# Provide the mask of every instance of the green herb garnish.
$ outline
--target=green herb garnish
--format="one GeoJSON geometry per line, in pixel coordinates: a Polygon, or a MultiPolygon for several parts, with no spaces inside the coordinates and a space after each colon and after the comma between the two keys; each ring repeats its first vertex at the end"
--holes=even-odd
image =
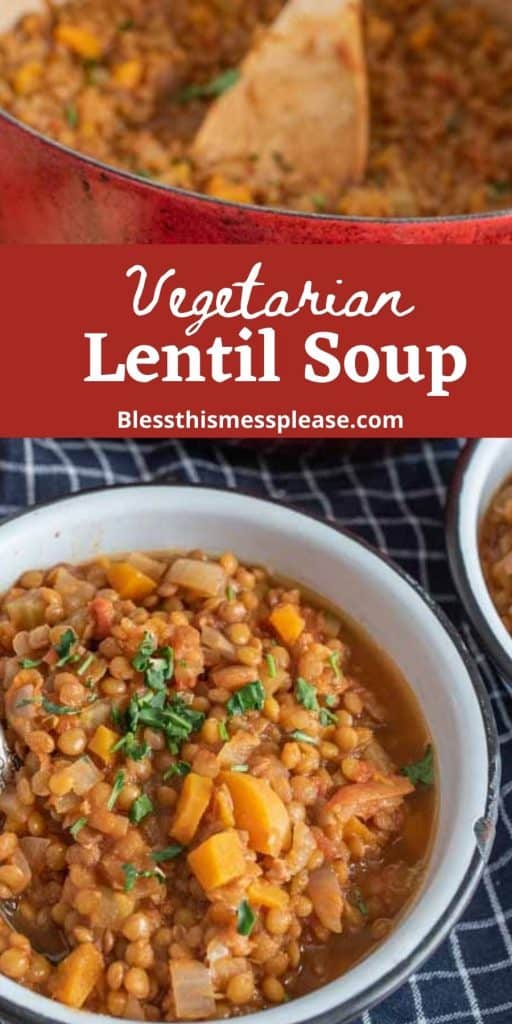
{"type": "Polygon", "coordinates": [[[154,851],[151,855],[152,859],[157,863],[173,860],[181,854],[185,848],[184,846],[178,843],[174,843],[159,851],[154,851]]]}
{"type": "Polygon", "coordinates": [[[249,771],[249,766],[246,764],[241,764],[237,765],[233,765],[231,766],[231,770],[232,772],[241,773],[245,773],[249,771]]]}
{"type": "Polygon", "coordinates": [[[42,659],[33,659],[25,658],[20,660],[19,664],[22,669],[32,669],[38,667],[41,663],[42,659]]]}
{"type": "Polygon", "coordinates": [[[78,112],[74,104],[68,104],[64,109],[64,115],[67,122],[70,127],[74,129],[78,123],[78,112]]]}
{"type": "Polygon", "coordinates": [[[124,874],[124,890],[127,892],[132,891],[137,880],[143,878],[156,878],[160,881],[165,882],[165,875],[163,871],[157,868],[153,870],[137,870],[134,865],[130,863],[126,863],[121,866],[124,874]]]}
{"type": "Polygon", "coordinates": [[[130,808],[129,815],[130,821],[134,824],[139,824],[148,814],[152,813],[154,809],[153,804],[149,797],[144,793],[135,799],[130,808]]]}
{"type": "Polygon", "coordinates": [[[139,761],[146,757],[150,752],[149,744],[145,741],[138,743],[133,732],[128,732],[116,742],[111,749],[113,753],[118,752],[124,753],[125,757],[134,761],[139,761]]]}
{"type": "Polygon", "coordinates": [[[275,658],[272,654],[266,654],[265,658],[267,665],[268,673],[271,678],[275,679],[277,675],[277,668],[275,658]]]}
{"type": "Polygon", "coordinates": [[[177,761],[166,769],[163,775],[163,780],[166,781],[175,776],[179,776],[184,777],[189,774],[191,770],[191,766],[188,762],[182,761],[177,761]]]}
{"type": "Polygon", "coordinates": [[[342,678],[342,673],[339,666],[340,654],[340,650],[336,650],[331,653],[328,660],[336,678],[338,679],[342,678]]]}
{"type": "Polygon", "coordinates": [[[112,811],[119,796],[125,784],[125,773],[121,770],[116,775],[110,796],[107,802],[107,810],[112,811]]]}
{"type": "Polygon", "coordinates": [[[337,703],[337,699],[338,700],[336,696],[332,694],[328,694],[325,698],[325,703],[328,708],[336,707],[337,703]]]}
{"type": "Polygon", "coordinates": [[[421,784],[427,786],[433,785],[434,781],[434,770],[433,749],[430,744],[426,750],[424,757],[419,761],[410,763],[401,768],[401,774],[407,777],[414,785],[421,784]]]}
{"type": "Polygon", "coordinates": [[[70,826],[69,830],[71,834],[75,839],[81,830],[86,826],[87,822],[87,817],[80,817],[70,826]]]}
{"type": "Polygon", "coordinates": [[[225,592],[227,600],[231,602],[235,599],[236,595],[236,593],[232,585],[228,585],[225,592]]]}
{"type": "Polygon", "coordinates": [[[57,663],[57,667],[60,667],[68,662],[72,656],[71,651],[72,646],[76,641],[76,637],[74,632],[70,627],[63,632],[58,641],[54,646],[55,651],[59,655],[59,659],[57,663]]]}
{"type": "Polygon", "coordinates": [[[265,692],[260,680],[255,681],[247,684],[238,690],[228,701],[226,707],[229,716],[239,715],[254,710],[261,710],[265,700],[265,692]]]}
{"type": "Polygon", "coordinates": [[[321,708],[319,712],[319,719],[322,726],[326,727],[330,725],[336,725],[338,721],[337,716],[326,708],[321,708]]]}
{"type": "Polygon", "coordinates": [[[218,720],[218,733],[221,740],[225,742],[229,741],[230,737],[227,726],[226,722],[223,720],[218,720]]]}
{"type": "Polygon", "coordinates": [[[238,81],[240,73],[238,69],[228,69],[209,82],[204,84],[194,83],[185,86],[176,96],[176,100],[181,104],[186,103],[193,99],[198,98],[218,97],[230,89],[238,81]]]}
{"type": "MultiPolygon", "coordinates": [[[[80,676],[84,674],[94,659],[94,654],[90,653],[85,659],[81,666],[77,670],[77,675],[80,676]]],[[[87,685],[89,684],[89,680],[86,684],[87,685]]]]}
{"type": "Polygon", "coordinates": [[[75,715],[79,713],[78,709],[62,705],[56,704],[45,698],[43,698],[41,703],[43,708],[47,713],[59,716],[70,715],[75,715]]]}
{"type": "Polygon", "coordinates": [[[290,733],[290,737],[298,742],[307,743],[313,745],[317,745],[318,741],[317,739],[304,732],[300,730],[296,730],[290,733]]]}
{"type": "Polygon", "coordinates": [[[166,646],[159,651],[156,657],[150,659],[145,674],[145,680],[148,686],[154,690],[165,688],[165,682],[172,677],[174,670],[174,651],[170,646],[166,646]]]}
{"type": "Polygon", "coordinates": [[[148,665],[149,659],[156,649],[157,645],[154,637],[149,631],[145,631],[143,638],[132,661],[132,665],[137,671],[144,672],[148,665]]]}
{"type": "Polygon", "coordinates": [[[315,687],[307,682],[304,678],[298,677],[296,681],[295,690],[295,696],[298,702],[304,706],[307,710],[318,711],[319,706],[315,687]]]}
{"type": "Polygon", "coordinates": [[[238,908],[237,915],[237,932],[244,936],[250,936],[256,922],[257,916],[247,901],[248,900],[243,900],[238,908]]]}

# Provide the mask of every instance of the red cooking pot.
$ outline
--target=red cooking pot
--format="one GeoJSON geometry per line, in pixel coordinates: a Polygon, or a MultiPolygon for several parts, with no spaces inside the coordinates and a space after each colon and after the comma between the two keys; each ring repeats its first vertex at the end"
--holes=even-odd
{"type": "MultiPolygon", "coordinates": [[[[311,243],[334,244],[363,243],[450,243],[467,244],[512,242],[512,209],[478,215],[427,219],[375,219],[289,212],[225,202],[175,188],[155,184],[131,174],[110,168],[47,139],[0,111],[0,243],[311,243]]],[[[39,0],[0,0],[0,28],[37,4],[39,0]]],[[[501,7],[502,0],[486,0],[490,4],[501,7]]]]}

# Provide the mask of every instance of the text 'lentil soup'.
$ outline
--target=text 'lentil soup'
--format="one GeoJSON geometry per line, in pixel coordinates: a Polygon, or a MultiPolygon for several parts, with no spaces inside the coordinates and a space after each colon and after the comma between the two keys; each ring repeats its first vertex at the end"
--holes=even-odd
{"type": "Polygon", "coordinates": [[[421,884],[433,833],[436,807],[432,745],[414,697],[395,666],[352,621],[294,585],[240,564],[231,552],[214,559],[194,551],[188,554],[140,553],[26,572],[2,598],[0,610],[0,716],[19,765],[0,796],[0,899],[17,902],[17,931],[0,922],[0,973],[69,1006],[143,1021],[219,1018],[272,1006],[314,989],[346,971],[383,939],[421,884]],[[68,948],[57,967],[44,956],[34,936],[46,934],[57,927],[68,948]]]}
{"type": "MultiPolygon", "coordinates": [[[[364,46],[370,98],[370,146],[365,176],[335,195],[330,180],[309,193],[303,190],[299,173],[275,150],[275,165],[254,188],[249,170],[231,178],[219,173],[205,175],[194,161],[193,142],[211,104],[236,83],[240,63],[283,9],[284,0],[176,0],[172,5],[162,0],[69,0],[63,5],[47,3],[41,13],[31,12],[0,36],[0,106],[28,125],[63,144],[105,162],[165,184],[201,191],[218,199],[356,216],[394,217],[459,215],[506,208],[512,201],[512,28],[489,13],[488,4],[461,0],[366,0],[364,7],[364,46]]],[[[249,162],[253,169],[259,153],[251,153],[249,162]]]]}

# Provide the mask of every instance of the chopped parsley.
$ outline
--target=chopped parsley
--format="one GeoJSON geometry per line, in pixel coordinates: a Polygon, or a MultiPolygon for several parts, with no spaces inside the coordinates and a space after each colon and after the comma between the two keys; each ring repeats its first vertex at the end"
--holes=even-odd
{"type": "Polygon", "coordinates": [[[311,197],[315,209],[319,212],[324,212],[326,208],[326,200],[324,196],[320,194],[315,194],[311,197]]]}
{"type": "Polygon", "coordinates": [[[59,716],[70,715],[75,715],[79,713],[78,709],[54,703],[44,697],[42,700],[42,707],[47,713],[59,716]]]}
{"type": "Polygon", "coordinates": [[[326,727],[330,725],[336,725],[338,721],[337,716],[326,708],[321,708],[319,712],[319,719],[322,726],[326,727]]]}
{"type": "Polygon", "coordinates": [[[132,662],[133,667],[144,674],[146,686],[155,691],[165,689],[165,684],[172,676],[174,672],[174,650],[168,645],[157,651],[156,640],[150,632],[146,631],[132,662]]]}
{"type": "Polygon", "coordinates": [[[191,765],[185,761],[177,761],[168,767],[163,775],[163,780],[166,781],[175,776],[179,776],[183,777],[189,774],[191,770],[191,765]]]}
{"type": "Polygon", "coordinates": [[[234,716],[255,710],[261,710],[265,700],[265,692],[261,682],[258,680],[247,684],[237,691],[228,701],[226,707],[229,716],[234,716]]]}
{"type": "Polygon", "coordinates": [[[116,774],[110,796],[107,802],[107,810],[112,811],[121,792],[125,784],[125,775],[123,771],[120,771],[116,774]]]}
{"type": "Polygon", "coordinates": [[[41,663],[42,659],[33,659],[25,658],[20,660],[19,664],[22,669],[32,669],[38,667],[41,663]]]}
{"type": "Polygon", "coordinates": [[[275,658],[272,654],[268,653],[270,654],[266,654],[265,658],[267,665],[268,673],[271,679],[275,679],[277,675],[277,668],[275,658]]]}
{"type": "Polygon", "coordinates": [[[176,99],[181,104],[186,103],[193,99],[200,98],[218,97],[230,89],[238,81],[240,73],[238,69],[233,68],[225,71],[207,83],[202,84],[198,83],[193,83],[186,86],[177,94],[176,99]]]}
{"type": "Polygon", "coordinates": [[[247,900],[243,900],[238,908],[237,915],[237,932],[241,935],[246,936],[250,936],[257,919],[257,915],[251,907],[247,900]]]}
{"type": "Polygon", "coordinates": [[[336,650],[331,653],[328,660],[336,678],[338,679],[342,678],[342,673],[339,666],[340,654],[340,650],[336,650]]]}
{"type": "MultiPolygon", "coordinates": [[[[77,670],[77,675],[82,676],[87,670],[91,664],[94,659],[94,653],[90,653],[85,659],[81,665],[77,670]]],[[[89,679],[86,683],[86,685],[89,685],[89,679]]]]}
{"type": "Polygon", "coordinates": [[[150,658],[156,649],[157,644],[155,639],[149,631],[145,631],[144,636],[134,657],[132,660],[132,666],[138,671],[145,672],[150,658]]]}
{"type": "Polygon", "coordinates": [[[332,694],[328,694],[325,698],[325,703],[328,708],[336,707],[337,703],[337,699],[338,700],[336,696],[332,694]]]}
{"type": "Polygon", "coordinates": [[[80,817],[70,826],[69,830],[71,834],[75,839],[81,830],[86,826],[87,822],[87,817],[80,817]]]}
{"type": "MultiPolygon", "coordinates": [[[[129,747],[134,748],[136,731],[139,726],[145,726],[162,732],[166,735],[168,749],[176,755],[182,743],[188,739],[192,733],[200,729],[205,717],[204,713],[196,711],[187,705],[179,694],[168,695],[167,690],[160,689],[155,692],[151,690],[133,695],[127,708],[120,716],[118,725],[131,735],[129,747]]],[[[113,749],[126,749],[125,736],[113,749]]],[[[127,755],[133,757],[132,752],[127,755]]]]}
{"type": "Polygon", "coordinates": [[[74,632],[70,627],[63,632],[58,641],[54,646],[54,648],[59,657],[56,667],[60,667],[67,663],[72,658],[71,648],[76,641],[76,637],[74,632]]]}
{"type": "Polygon", "coordinates": [[[151,854],[152,859],[157,863],[173,860],[181,854],[185,848],[184,846],[178,843],[174,843],[161,850],[155,851],[151,854]]]}
{"type": "Polygon", "coordinates": [[[78,112],[76,106],[73,104],[68,104],[64,109],[64,115],[66,120],[68,124],[71,128],[76,128],[78,121],[78,112]]]}
{"type": "Polygon", "coordinates": [[[132,863],[123,863],[122,868],[124,875],[124,890],[128,892],[132,891],[137,880],[143,878],[156,878],[160,881],[165,881],[165,874],[161,869],[157,868],[153,870],[138,870],[132,863]]]}
{"type": "Polygon", "coordinates": [[[290,737],[296,741],[306,743],[313,745],[317,745],[318,741],[317,739],[304,732],[300,730],[296,730],[290,733],[290,737]]]}
{"type": "Polygon", "coordinates": [[[295,696],[298,702],[304,706],[308,710],[315,711],[319,711],[319,706],[315,687],[307,682],[304,678],[298,677],[296,681],[295,690],[295,696]]]}
{"type": "Polygon", "coordinates": [[[427,786],[433,785],[434,781],[434,770],[433,749],[430,744],[426,750],[424,757],[418,761],[404,766],[401,770],[401,774],[407,777],[414,785],[421,784],[427,786]]]}
{"type": "Polygon", "coordinates": [[[236,593],[232,585],[228,585],[226,588],[225,592],[227,600],[231,602],[235,599],[236,595],[236,593]]]}
{"type": "Polygon", "coordinates": [[[223,720],[218,720],[218,733],[221,740],[225,742],[229,741],[230,737],[227,726],[226,722],[223,720]]]}
{"type": "Polygon", "coordinates": [[[138,824],[149,814],[153,812],[154,808],[153,803],[147,795],[143,793],[136,798],[130,807],[129,816],[130,821],[134,824],[138,824]]]}
{"type": "Polygon", "coordinates": [[[143,760],[150,752],[149,744],[145,741],[141,743],[138,742],[133,732],[128,732],[118,740],[112,747],[112,753],[119,752],[124,753],[125,757],[135,761],[143,760]]]}

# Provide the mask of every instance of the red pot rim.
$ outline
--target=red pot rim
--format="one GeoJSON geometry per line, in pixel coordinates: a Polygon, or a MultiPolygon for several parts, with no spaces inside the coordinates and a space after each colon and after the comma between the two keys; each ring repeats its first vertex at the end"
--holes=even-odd
{"type": "Polygon", "coordinates": [[[40,143],[75,160],[110,176],[135,186],[142,191],[151,190],[163,195],[170,194],[186,200],[188,197],[213,207],[249,211],[265,218],[284,217],[293,220],[299,219],[329,223],[373,225],[405,225],[418,226],[498,221],[512,216],[512,207],[491,211],[461,215],[449,215],[437,217],[368,217],[298,211],[278,207],[260,206],[256,204],[242,203],[212,197],[202,193],[156,182],[142,177],[132,172],[114,167],[62,144],[27,125],[0,107],[0,123],[4,121],[35,139],[40,143]]]}

